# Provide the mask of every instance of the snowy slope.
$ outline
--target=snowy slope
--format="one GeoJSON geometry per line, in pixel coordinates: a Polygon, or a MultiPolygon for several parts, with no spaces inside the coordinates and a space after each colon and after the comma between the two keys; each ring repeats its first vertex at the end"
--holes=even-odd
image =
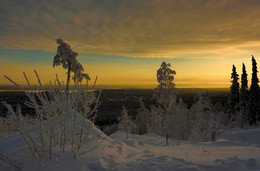
{"type": "Polygon", "coordinates": [[[215,142],[194,143],[187,141],[182,141],[173,139],[169,139],[169,145],[165,146],[165,138],[152,133],[150,133],[142,136],[130,134],[129,139],[125,140],[125,133],[121,132],[117,132],[109,137],[103,134],[99,136],[101,138],[96,141],[101,143],[98,147],[74,160],[69,152],[62,153],[54,159],[51,160],[46,157],[40,160],[38,160],[25,153],[19,135],[17,134],[12,135],[0,141],[0,151],[6,155],[11,156],[24,156],[28,156],[22,158],[22,162],[21,167],[25,170],[80,170],[155,170],[235,170],[260,170],[260,128],[255,129],[235,129],[221,130],[215,142]]]}

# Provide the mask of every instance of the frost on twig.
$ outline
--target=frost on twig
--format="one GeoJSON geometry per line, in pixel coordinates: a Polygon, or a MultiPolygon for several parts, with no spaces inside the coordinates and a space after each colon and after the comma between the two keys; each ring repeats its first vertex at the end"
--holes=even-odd
{"type": "Polygon", "coordinates": [[[53,85],[51,82],[44,87],[41,83],[40,79],[36,71],[35,72],[39,85],[40,86],[34,88],[30,83],[25,73],[24,76],[30,89],[25,91],[22,87],[6,76],[5,77],[24,91],[29,100],[25,102],[25,105],[35,110],[35,115],[32,117],[22,115],[21,107],[19,105],[15,111],[10,104],[3,102],[3,104],[8,108],[8,114],[4,121],[17,130],[18,130],[24,141],[27,146],[34,155],[38,157],[41,157],[48,153],[49,158],[53,158],[54,154],[70,149],[74,158],[76,158],[82,151],[80,150],[84,147],[85,152],[88,144],[89,148],[89,141],[93,141],[93,137],[98,135],[92,135],[94,126],[93,123],[96,116],[97,110],[100,104],[99,101],[100,91],[98,95],[93,91],[88,90],[76,85],[67,93],[65,90],[65,86],[62,85],[58,78],[53,85]]]}

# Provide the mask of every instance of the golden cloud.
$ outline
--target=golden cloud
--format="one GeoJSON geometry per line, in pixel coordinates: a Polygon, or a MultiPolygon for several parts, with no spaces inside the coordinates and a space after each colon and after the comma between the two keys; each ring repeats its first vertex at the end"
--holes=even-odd
{"type": "Polygon", "coordinates": [[[191,1],[189,0],[152,0],[146,1],[130,0],[116,1],[112,0],[106,1],[90,1],[80,0],[76,2],[71,0],[65,1],[60,0],[52,1],[48,0],[44,1],[37,1],[25,0],[22,2],[18,0],[12,1],[0,1],[0,47],[4,48],[27,49],[41,49],[49,51],[56,51],[55,39],[59,36],[63,38],[73,46],[75,50],[82,53],[107,54],[140,57],[170,57],[187,52],[192,53],[197,53],[211,51],[217,52],[222,51],[228,46],[236,47],[252,42],[259,44],[260,38],[260,2],[256,0],[244,1],[246,0],[220,0],[216,1],[202,0],[191,1]]]}

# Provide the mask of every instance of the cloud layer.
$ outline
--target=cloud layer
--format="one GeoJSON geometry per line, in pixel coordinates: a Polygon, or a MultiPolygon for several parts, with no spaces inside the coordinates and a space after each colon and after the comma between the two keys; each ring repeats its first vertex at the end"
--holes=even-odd
{"type": "Polygon", "coordinates": [[[139,57],[173,57],[184,52],[195,53],[205,50],[218,50],[227,46],[235,46],[251,42],[259,42],[260,38],[260,0],[254,0],[247,1],[243,0],[198,0],[194,1],[186,0],[151,0],[147,1],[131,0],[80,0],[76,1],[70,0],[47,0],[43,1],[25,0],[0,0],[0,47],[12,49],[40,49],[50,51],[56,51],[55,37],[59,36],[68,41],[77,51],[81,53],[104,54],[139,57]]]}

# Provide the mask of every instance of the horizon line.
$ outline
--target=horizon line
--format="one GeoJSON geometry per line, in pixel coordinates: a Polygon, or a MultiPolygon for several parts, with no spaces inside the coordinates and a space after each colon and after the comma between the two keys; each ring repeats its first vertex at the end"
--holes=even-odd
{"type": "MultiPolygon", "coordinates": [[[[134,89],[139,90],[137,89],[148,90],[152,90],[156,88],[156,85],[155,87],[149,86],[115,86],[103,85],[99,85],[94,88],[94,90],[104,89],[102,90],[109,90],[114,89],[112,90],[129,89],[134,89]]],[[[179,89],[230,89],[230,87],[218,86],[215,87],[211,86],[207,87],[203,86],[198,86],[190,87],[192,86],[186,87],[179,87],[177,86],[174,88],[179,89]]],[[[21,89],[14,85],[0,85],[0,91],[15,91],[19,90],[23,91],[21,89]]],[[[27,90],[29,90],[29,87],[24,85],[20,85],[27,90]]],[[[82,85],[82,87],[86,86],[87,85],[82,85]]],[[[92,85],[88,86],[91,87],[91,86],[92,85]]],[[[35,86],[38,87],[40,86],[35,86]]],[[[71,85],[70,87],[72,87],[71,85]]]]}

